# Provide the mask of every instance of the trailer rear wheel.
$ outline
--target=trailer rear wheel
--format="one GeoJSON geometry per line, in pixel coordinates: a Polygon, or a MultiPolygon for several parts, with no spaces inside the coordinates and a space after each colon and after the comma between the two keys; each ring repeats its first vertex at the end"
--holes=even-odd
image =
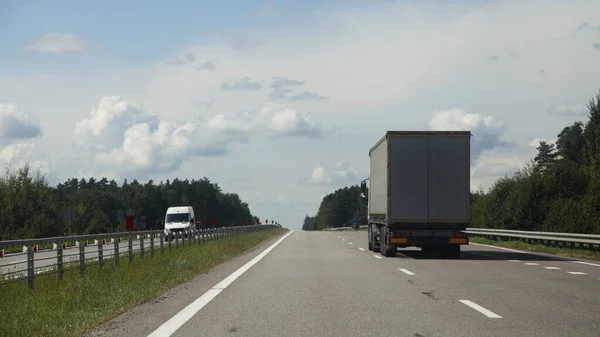
{"type": "Polygon", "coordinates": [[[397,254],[397,247],[394,245],[389,245],[387,244],[388,238],[387,226],[382,226],[381,230],[380,239],[381,241],[380,252],[383,256],[388,257],[395,257],[397,254]]]}
{"type": "Polygon", "coordinates": [[[397,247],[394,245],[386,245],[383,255],[386,257],[396,257],[397,253],[397,247]]]}

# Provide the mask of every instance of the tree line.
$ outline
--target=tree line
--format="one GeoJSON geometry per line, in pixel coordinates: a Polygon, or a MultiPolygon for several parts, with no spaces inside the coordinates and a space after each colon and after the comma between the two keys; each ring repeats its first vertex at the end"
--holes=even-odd
{"type": "Polygon", "coordinates": [[[205,178],[199,180],[177,179],[156,184],[152,179],[144,184],[134,180],[130,182],[126,180],[120,185],[114,180],[88,178],[72,178],[55,186],[50,186],[42,173],[33,173],[30,166],[26,165],[15,170],[7,169],[4,176],[0,177],[0,240],[17,239],[103,233],[125,230],[125,216],[134,214],[136,230],[144,229],[161,229],[166,209],[171,206],[189,205],[194,208],[197,219],[201,221],[197,228],[212,227],[211,221],[214,216],[218,226],[242,225],[242,217],[247,225],[256,222],[257,217],[252,216],[247,203],[242,201],[236,193],[224,193],[218,185],[205,178]]]}
{"type": "MultiPolygon", "coordinates": [[[[555,143],[541,141],[537,149],[537,155],[524,167],[495,181],[488,191],[479,190],[470,194],[471,227],[493,228],[519,230],[600,234],[600,92],[587,104],[588,116],[587,122],[577,121],[563,128],[558,135],[555,143]]],[[[329,227],[347,226],[350,219],[359,215],[364,222],[366,212],[363,199],[354,197],[360,193],[358,185],[337,190],[324,198],[315,217],[306,216],[303,226],[304,230],[317,230],[329,227]]]]}

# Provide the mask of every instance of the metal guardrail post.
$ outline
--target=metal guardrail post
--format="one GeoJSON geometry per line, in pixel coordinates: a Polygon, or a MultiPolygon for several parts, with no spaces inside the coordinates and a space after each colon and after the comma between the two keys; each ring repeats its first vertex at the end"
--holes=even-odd
{"type": "Polygon", "coordinates": [[[150,256],[153,257],[154,257],[155,252],[154,245],[154,240],[155,236],[152,234],[150,236],[150,256]]]}
{"type": "Polygon", "coordinates": [[[128,237],[128,257],[129,263],[132,263],[133,259],[133,239],[131,233],[128,237]]]}
{"type": "Polygon", "coordinates": [[[159,236],[159,242],[161,255],[164,254],[164,234],[158,234],[159,236]]]}
{"type": "Polygon", "coordinates": [[[80,275],[83,275],[85,271],[86,264],[85,253],[85,245],[81,243],[79,243],[79,263],[80,275]]]}
{"type": "Polygon", "coordinates": [[[171,252],[172,246],[172,234],[170,231],[167,237],[168,243],[168,251],[171,252]]]}
{"type": "Polygon", "coordinates": [[[33,249],[31,246],[27,246],[27,272],[28,286],[30,290],[34,290],[34,278],[35,274],[34,265],[34,254],[33,249]]]}
{"type": "Polygon", "coordinates": [[[140,257],[143,258],[144,258],[145,253],[144,248],[144,236],[146,235],[140,235],[140,257]]]}
{"type": "Polygon", "coordinates": [[[103,266],[104,261],[103,256],[103,245],[102,241],[99,241],[98,244],[98,263],[100,268],[104,267],[103,266]]]}
{"type": "Polygon", "coordinates": [[[175,235],[175,247],[176,249],[179,248],[179,235],[175,235]]]}
{"type": "Polygon", "coordinates": [[[120,238],[116,238],[114,241],[114,255],[115,265],[118,266],[119,266],[120,260],[120,247],[119,249],[120,238]]]}
{"type": "Polygon", "coordinates": [[[64,274],[63,255],[63,248],[62,243],[58,242],[57,245],[57,282],[60,282],[62,279],[64,274]]]}

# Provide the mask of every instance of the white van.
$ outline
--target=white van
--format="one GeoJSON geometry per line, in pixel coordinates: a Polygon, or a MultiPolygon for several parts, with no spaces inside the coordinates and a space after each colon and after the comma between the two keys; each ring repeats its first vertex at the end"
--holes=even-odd
{"type": "Polygon", "coordinates": [[[173,233],[173,235],[179,235],[180,232],[188,231],[192,230],[196,230],[196,221],[194,211],[191,206],[179,206],[175,207],[169,207],[166,212],[164,223],[164,231],[165,235],[169,235],[169,233],[173,233]]]}

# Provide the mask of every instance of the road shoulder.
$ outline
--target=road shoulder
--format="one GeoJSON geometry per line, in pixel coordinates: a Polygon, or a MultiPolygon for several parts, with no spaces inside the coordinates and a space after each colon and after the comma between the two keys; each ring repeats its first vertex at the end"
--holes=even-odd
{"type": "MultiPolygon", "coordinates": [[[[244,254],[234,258],[198,275],[192,280],[171,289],[151,300],[137,306],[98,326],[87,331],[83,336],[88,337],[107,336],[147,336],[178,312],[184,308],[214,286],[260,253],[287,233],[282,234],[265,241],[254,247],[244,254]]],[[[89,305],[93,307],[93,300],[89,305]]]]}

